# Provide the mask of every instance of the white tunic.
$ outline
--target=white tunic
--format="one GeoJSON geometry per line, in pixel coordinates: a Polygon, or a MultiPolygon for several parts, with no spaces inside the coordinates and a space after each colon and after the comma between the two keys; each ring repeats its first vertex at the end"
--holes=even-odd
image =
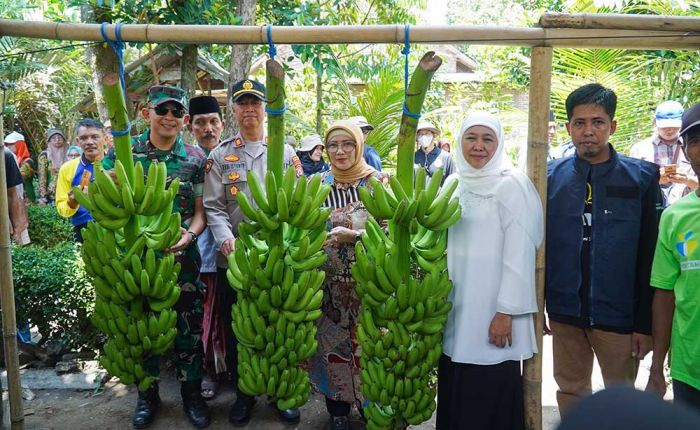
{"type": "MultiPolygon", "coordinates": [[[[537,310],[535,287],[535,262],[536,248],[526,231],[515,217],[525,215],[512,213],[492,195],[480,195],[458,191],[462,208],[462,218],[448,230],[448,271],[454,287],[449,297],[453,304],[453,308],[448,317],[443,340],[443,351],[454,362],[484,365],[496,364],[509,360],[522,360],[531,357],[537,350],[534,328],[533,315],[537,310]],[[496,312],[512,315],[512,345],[500,348],[489,343],[489,326],[496,312]]],[[[501,178],[508,182],[512,178],[501,178]]]]}

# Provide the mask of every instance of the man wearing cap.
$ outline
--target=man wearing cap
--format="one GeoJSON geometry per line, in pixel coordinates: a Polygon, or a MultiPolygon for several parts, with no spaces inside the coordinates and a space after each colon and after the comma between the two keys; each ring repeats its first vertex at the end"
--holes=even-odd
{"type": "Polygon", "coordinates": [[[566,99],[567,129],[577,150],[573,156],[557,159],[548,163],[546,238],[546,268],[545,299],[553,341],[553,362],[554,376],[558,385],[557,402],[563,416],[576,401],[591,393],[591,377],[595,358],[599,363],[606,386],[615,383],[634,384],[639,364],[651,347],[651,304],[653,292],[649,280],[658,227],[658,215],[662,208],[658,167],[652,163],[619,155],[609,141],[616,128],[615,116],[617,97],[613,91],[598,84],[587,84],[573,91],[566,99]]]}
{"type": "Polygon", "coordinates": [[[428,176],[432,176],[437,169],[443,169],[443,173],[442,184],[449,175],[453,173],[453,162],[449,153],[438,147],[435,143],[440,133],[438,129],[431,123],[426,121],[421,121],[418,125],[416,135],[416,139],[418,146],[414,156],[414,163],[417,168],[422,168],[426,170],[428,176]]]}
{"type": "Polygon", "coordinates": [[[367,119],[363,116],[356,116],[349,118],[349,121],[354,122],[360,127],[364,136],[365,140],[364,150],[363,155],[365,162],[374,168],[378,171],[382,170],[381,158],[375,148],[367,144],[367,136],[374,128],[372,124],[368,123],[367,119]]]}
{"type": "Polygon", "coordinates": [[[56,189],[56,207],[59,215],[70,219],[73,229],[74,241],[83,243],[81,232],[93,218],[88,210],[81,206],[75,198],[72,187],[77,186],[85,193],[90,182],[94,181],[94,163],[100,163],[104,156],[105,132],[102,123],[93,119],[85,118],[78,121],[75,128],[76,134],[76,142],[83,152],[80,156],[63,164],[59,170],[56,189]]]}
{"type": "MultiPolygon", "coordinates": [[[[217,245],[208,226],[200,236],[197,242],[202,261],[200,269],[200,277],[206,286],[206,298],[204,304],[203,334],[202,338],[204,350],[204,367],[208,374],[203,377],[202,388],[202,396],[206,399],[212,399],[216,394],[218,385],[217,376],[227,371],[225,357],[230,351],[225,350],[225,339],[232,335],[230,326],[226,326],[224,317],[221,313],[218,305],[221,291],[231,289],[227,284],[217,285],[217,266],[216,261],[217,245]]],[[[219,144],[225,123],[222,117],[220,107],[216,98],[211,96],[200,96],[190,99],[189,106],[190,119],[187,128],[194,137],[198,145],[207,156],[219,144]]]]}
{"type": "MultiPolygon", "coordinates": [[[[210,422],[208,408],[201,395],[201,382],[203,374],[202,322],[205,287],[198,277],[201,260],[196,244],[197,239],[205,228],[206,220],[202,199],[204,177],[205,155],[198,147],[183,143],[180,132],[188,121],[186,94],[182,88],[156,85],[148,90],[148,105],[141,110],[141,114],[150,126],[143,134],[132,139],[133,161],[142,163],[145,173],[153,161],[165,162],[167,169],[167,182],[179,177],[180,185],[173,209],[182,215],[181,239],[169,249],[176,254],[176,260],[181,266],[178,282],[181,289],[180,298],[173,308],[178,313],[177,334],[175,341],[175,366],[180,383],[184,410],[191,423],[198,428],[207,427],[210,422]]],[[[133,418],[134,428],[145,428],[152,422],[160,402],[158,384],[154,384],[148,391],[138,393],[138,402],[133,418]]],[[[146,372],[156,377],[159,373],[159,357],[149,357],[144,364],[146,372]]],[[[103,162],[105,169],[113,169],[116,156],[113,147],[103,162]]]]}
{"type": "MultiPolygon", "coordinates": [[[[660,231],[652,268],[651,283],[655,290],[652,314],[653,357],[647,389],[657,391],[662,397],[666,391],[666,380],[664,374],[664,363],[670,344],[671,350],[670,363],[674,397],[674,403],[684,404],[700,412],[700,344],[696,341],[700,333],[700,291],[697,286],[700,275],[700,249],[698,238],[700,234],[700,193],[697,189],[663,211],[660,223],[660,231]]],[[[683,114],[680,134],[682,138],[684,154],[696,174],[700,174],[700,104],[696,104],[683,114]]]]}
{"type": "Polygon", "coordinates": [[[49,128],[46,133],[47,137],[47,149],[41,152],[38,158],[39,203],[44,204],[49,203],[54,201],[56,183],[59,169],[67,160],[67,145],[64,133],[59,128],[49,128]]]}
{"type": "MultiPolygon", "coordinates": [[[[238,206],[236,196],[240,191],[249,194],[247,175],[249,171],[254,172],[258,178],[263,179],[267,170],[267,140],[264,132],[265,112],[265,85],[253,80],[245,79],[233,84],[232,91],[233,114],[239,126],[239,133],[224,141],[210,153],[206,163],[205,173],[204,200],[208,223],[219,251],[217,258],[219,280],[217,285],[227,285],[226,272],[227,263],[226,258],[234,249],[234,241],[238,231],[238,224],[245,218],[238,206]]],[[[249,422],[255,398],[247,395],[238,390],[236,401],[230,409],[229,420],[234,426],[244,426],[249,422]]],[[[231,327],[231,308],[236,299],[233,288],[222,288],[220,298],[220,313],[226,320],[226,327],[231,327]]],[[[232,335],[226,346],[226,366],[232,373],[237,384],[237,366],[235,341],[232,335]]],[[[283,161],[285,169],[291,165],[295,166],[297,177],[303,174],[301,163],[291,147],[285,144],[283,161]]],[[[280,418],[289,422],[299,422],[300,416],[298,409],[279,411],[280,418]]]]}
{"type": "Polygon", "coordinates": [[[681,104],[675,101],[665,101],[657,107],[654,118],[655,130],[653,136],[633,145],[630,150],[631,157],[653,162],[661,168],[660,184],[664,197],[664,205],[669,206],[698,187],[698,178],[692,169],[682,150],[682,142],[679,132],[681,128],[681,120],[684,110],[681,104]]]}

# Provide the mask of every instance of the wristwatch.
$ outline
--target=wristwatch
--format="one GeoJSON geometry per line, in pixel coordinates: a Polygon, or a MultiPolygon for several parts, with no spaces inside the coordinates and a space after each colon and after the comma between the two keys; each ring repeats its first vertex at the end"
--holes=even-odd
{"type": "Polygon", "coordinates": [[[187,233],[191,236],[192,240],[191,242],[194,243],[196,243],[198,239],[198,235],[195,233],[191,231],[187,231],[187,233]]]}

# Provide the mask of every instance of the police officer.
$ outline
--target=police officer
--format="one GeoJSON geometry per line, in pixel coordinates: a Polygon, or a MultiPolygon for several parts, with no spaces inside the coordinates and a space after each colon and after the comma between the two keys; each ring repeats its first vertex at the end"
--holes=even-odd
{"type": "MultiPolygon", "coordinates": [[[[233,115],[241,131],[229,139],[224,141],[210,153],[205,170],[204,204],[206,211],[208,223],[220,252],[217,257],[219,285],[226,285],[226,257],[234,250],[234,242],[238,227],[244,216],[238,206],[236,196],[240,191],[249,194],[247,179],[247,172],[252,171],[262,180],[267,170],[267,141],[264,131],[265,109],[265,86],[258,82],[246,79],[235,83],[232,88],[233,115]]],[[[255,398],[247,395],[238,390],[236,401],[230,409],[229,420],[234,426],[244,426],[249,422],[255,398]]],[[[235,300],[235,293],[232,288],[220,288],[221,294],[219,302],[222,306],[220,314],[227,318],[225,327],[231,327],[231,307],[235,300]]],[[[303,175],[301,164],[293,149],[289,145],[284,145],[284,168],[294,164],[297,176],[303,175]]],[[[227,355],[227,368],[231,369],[237,382],[235,344],[228,344],[225,350],[233,352],[227,355]]],[[[298,409],[279,411],[280,418],[285,421],[295,423],[300,421],[300,415],[298,409]]]]}
{"type": "Polygon", "coordinates": [[[443,182],[454,171],[452,158],[449,153],[443,150],[435,144],[440,133],[438,129],[430,122],[422,121],[417,125],[416,138],[418,148],[414,155],[414,163],[416,168],[423,168],[427,171],[427,176],[432,176],[438,168],[443,168],[443,182]]]}
{"type": "MultiPolygon", "coordinates": [[[[143,163],[143,169],[146,173],[151,163],[155,161],[166,163],[168,183],[178,177],[181,183],[173,210],[179,212],[182,218],[181,237],[169,250],[176,253],[176,261],[182,264],[178,281],[181,291],[180,298],[173,308],[177,311],[177,335],[175,341],[175,364],[178,378],[181,382],[181,392],[184,410],[192,424],[199,429],[210,425],[208,408],[201,395],[201,383],[203,370],[202,323],[205,287],[199,278],[201,260],[196,243],[206,224],[206,219],[202,202],[205,156],[200,149],[183,142],[180,132],[189,119],[187,111],[186,93],[180,87],[154,86],[148,90],[148,105],[140,112],[150,126],[143,134],[132,139],[133,161],[143,163]]],[[[133,427],[140,429],[145,428],[153,421],[160,402],[158,387],[155,383],[150,389],[144,392],[139,391],[137,405],[133,418],[133,427]]],[[[144,362],[145,371],[154,376],[159,375],[159,357],[151,356],[144,362]]],[[[104,169],[112,169],[115,161],[115,151],[113,147],[103,162],[104,169]]]]}

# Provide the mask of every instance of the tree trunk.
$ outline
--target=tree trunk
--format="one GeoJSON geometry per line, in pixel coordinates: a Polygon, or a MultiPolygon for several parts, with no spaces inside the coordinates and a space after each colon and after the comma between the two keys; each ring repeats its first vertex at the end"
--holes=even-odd
{"type": "MultiPolygon", "coordinates": [[[[180,71],[181,75],[180,80],[180,86],[185,90],[188,95],[188,99],[194,96],[197,85],[197,73],[198,51],[197,45],[189,44],[182,47],[182,54],[180,62],[180,71]]],[[[185,143],[192,144],[194,143],[193,136],[189,133],[183,133],[182,135],[185,143]]]]}
{"type": "MultiPolygon", "coordinates": [[[[229,77],[227,91],[227,107],[225,116],[226,124],[223,136],[226,137],[231,136],[238,131],[238,127],[233,116],[231,96],[232,96],[231,88],[234,83],[242,79],[247,78],[250,72],[252,57],[252,45],[232,45],[231,50],[231,61],[229,71],[229,77]]],[[[236,15],[240,16],[242,20],[240,25],[255,25],[256,0],[239,0],[236,15]]]]}
{"type": "Polygon", "coordinates": [[[197,83],[197,72],[198,50],[197,45],[185,45],[182,50],[181,65],[181,76],[180,85],[187,93],[190,98],[195,94],[197,83]]]}
{"type": "Polygon", "coordinates": [[[319,135],[322,135],[323,128],[322,101],[323,95],[323,91],[322,87],[323,79],[322,74],[316,71],[316,130],[319,135]]]}
{"type": "MultiPolygon", "coordinates": [[[[109,119],[107,108],[104,101],[104,96],[102,86],[102,78],[109,73],[118,72],[118,59],[113,49],[105,43],[97,45],[91,45],[86,48],[86,59],[92,70],[92,79],[95,101],[100,120],[104,122],[109,119]]],[[[91,22],[110,22],[110,18],[108,14],[108,9],[101,9],[87,5],[81,6],[81,20],[86,23],[91,22]]]]}
{"type": "MultiPolygon", "coordinates": [[[[316,69],[315,68],[316,76],[316,130],[319,135],[323,135],[322,130],[323,132],[323,74],[316,69]]],[[[321,50],[317,49],[317,58],[319,58],[321,50]]]]}

